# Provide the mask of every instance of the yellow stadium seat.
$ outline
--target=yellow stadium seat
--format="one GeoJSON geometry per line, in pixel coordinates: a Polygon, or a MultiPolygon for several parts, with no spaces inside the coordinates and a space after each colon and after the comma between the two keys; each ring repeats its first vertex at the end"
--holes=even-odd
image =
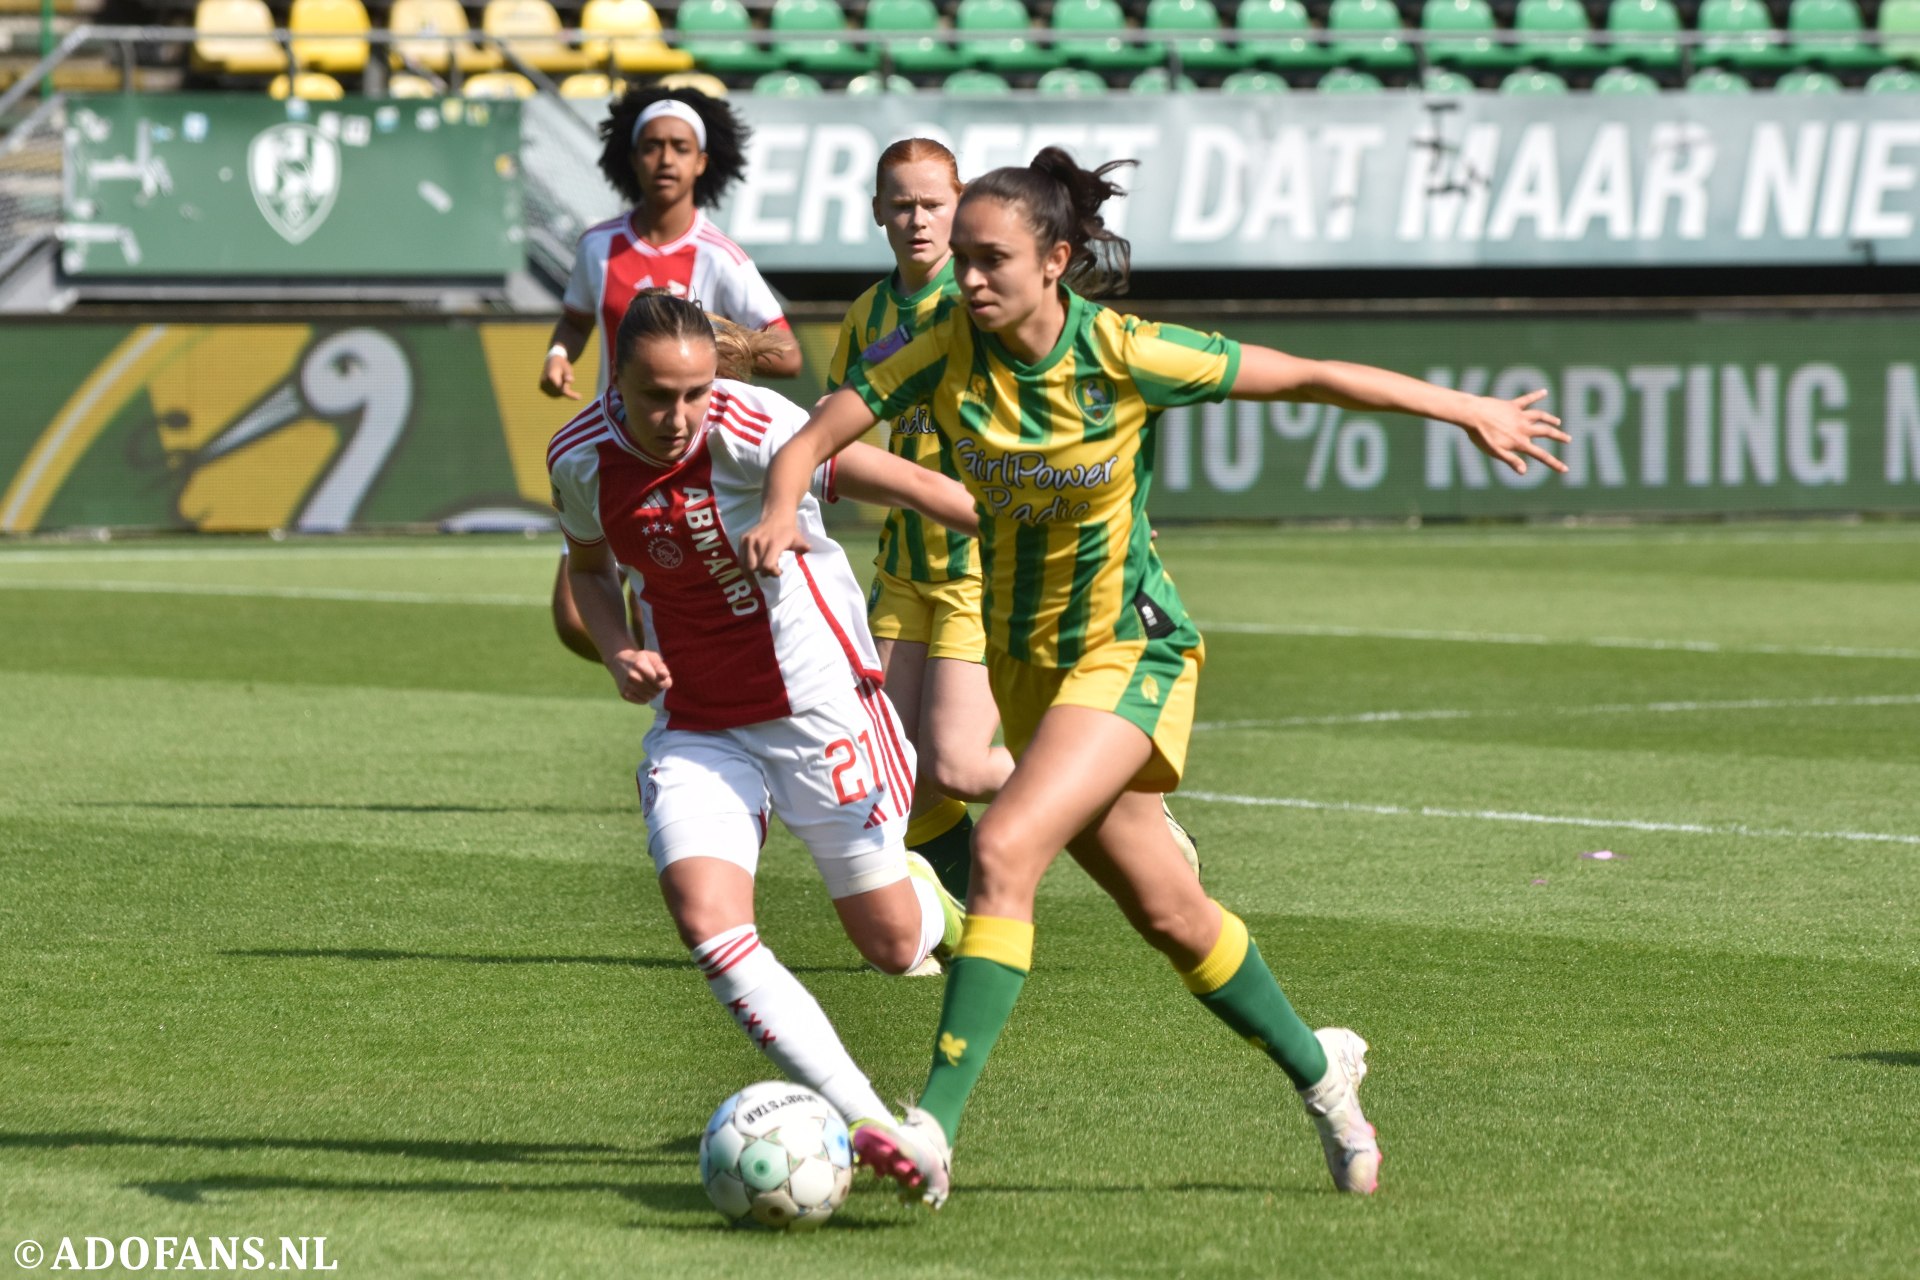
{"type": "Polygon", "coordinates": [[[388,97],[398,99],[431,99],[443,96],[443,89],[432,80],[422,76],[409,73],[395,73],[389,79],[387,89],[388,97]]]}
{"type": "Polygon", "coordinates": [[[395,70],[410,65],[444,75],[456,58],[461,71],[469,73],[494,69],[502,65],[498,51],[481,49],[466,38],[471,34],[466,12],[459,0],[395,0],[387,24],[396,37],[390,59],[395,70]]]}
{"type": "Polygon", "coordinates": [[[245,75],[265,75],[283,71],[287,65],[286,52],[278,43],[264,34],[273,30],[276,24],[264,0],[199,0],[195,13],[195,29],[198,34],[193,49],[193,60],[197,70],[245,75]],[[263,35],[237,35],[233,38],[224,38],[227,33],[256,33],[263,35]]]}
{"type": "Polygon", "coordinates": [[[357,74],[363,70],[369,57],[369,45],[364,36],[371,26],[363,0],[293,0],[287,26],[296,34],[292,42],[294,61],[297,67],[332,73],[357,74]]]}
{"type": "Polygon", "coordinates": [[[320,72],[302,71],[290,80],[284,73],[274,78],[269,87],[269,95],[278,101],[291,97],[304,100],[339,100],[345,97],[345,91],[338,81],[331,76],[320,72]]]}
{"type": "Polygon", "coordinates": [[[581,72],[568,76],[556,86],[562,98],[591,100],[611,98],[615,87],[615,81],[604,72],[581,72]]]}
{"type": "Polygon", "coordinates": [[[538,91],[532,81],[518,72],[506,71],[494,71],[480,74],[467,79],[462,86],[462,97],[474,99],[500,99],[513,98],[524,99],[534,97],[538,91]]]}
{"type": "Polygon", "coordinates": [[[587,0],[580,17],[580,26],[584,31],[631,38],[614,39],[583,39],[583,53],[597,64],[605,65],[610,49],[616,66],[621,73],[654,75],[691,69],[695,61],[691,54],[668,46],[661,37],[662,25],[649,0],[587,0]]]}
{"type": "Polygon", "coordinates": [[[489,0],[483,12],[483,32],[502,39],[513,55],[542,72],[560,74],[591,69],[594,62],[580,51],[570,47],[556,35],[565,28],[549,0],[489,0]]]}
{"type": "Polygon", "coordinates": [[[657,83],[663,88],[691,88],[714,98],[727,97],[728,89],[725,83],[715,75],[699,71],[688,71],[662,76],[657,83]]]}

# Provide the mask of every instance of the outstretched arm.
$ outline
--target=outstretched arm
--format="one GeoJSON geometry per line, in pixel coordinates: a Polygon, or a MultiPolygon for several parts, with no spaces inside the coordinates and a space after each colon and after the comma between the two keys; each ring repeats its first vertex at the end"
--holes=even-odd
{"type": "Polygon", "coordinates": [[[1548,394],[1544,389],[1508,400],[1468,394],[1376,367],[1352,363],[1298,358],[1270,348],[1245,344],[1231,396],[1236,399],[1306,401],[1354,409],[1387,411],[1450,422],[1464,429],[1479,449],[1524,475],[1529,456],[1563,473],[1567,466],[1534,441],[1539,438],[1568,442],[1557,417],[1531,407],[1548,394]]]}
{"type": "Polygon", "coordinates": [[[977,539],[980,521],[971,495],[962,484],[930,468],[914,463],[868,444],[854,442],[838,456],[835,487],[843,495],[858,501],[893,507],[909,507],[952,530],[977,539]]]}
{"type": "Polygon", "coordinates": [[[742,558],[750,570],[778,577],[780,557],[789,550],[800,552],[810,549],[796,524],[798,507],[818,466],[859,439],[878,420],[856,393],[844,388],[828,396],[816,407],[807,424],[776,453],[767,475],[760,522],[742,538],[742,558]]]}

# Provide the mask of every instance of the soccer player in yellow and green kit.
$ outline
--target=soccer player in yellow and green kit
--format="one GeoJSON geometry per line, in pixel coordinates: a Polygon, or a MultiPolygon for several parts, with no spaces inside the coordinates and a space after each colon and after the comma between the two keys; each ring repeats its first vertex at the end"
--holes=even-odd
{"type": "Polygon", "coordinates": [[[777,456],[768,475],[761,523],[742,539],[742,558],[761,573],[776,568],[781,552],[804,547],[794,516],[812,469],[899,406],[927,400],[980,512],[989,674],[1016,769],[974,829],[969,917],[950,970],[927,1087],[899,1130],[863,1130],[856,1142],[863,1161],[938,1207],[950,1192],[951,1148],[965,1104],[1031,967],[1035,888],[1063,844],[1210,1011],[1273,1059],[1300,1093],[1338,1189],[1369,1195],[1377,1186],[1380,1146],[1357,1101],[1367,1043],[1347,1028],[1310,1029],[1294,1012],[1240,918],[1208,898],[1161,817],[1160,797],[1181,780],[1204,646],[1151,544],[1145,514],[1158,412],[1169,407],[1224,399],[1305,400],[1455,422],[1489,455],[1522,473],[1530,460],[1565,469],[1536,439],[1568,439],[1532,394],[1510,401],[1474,396],[1368,366],[1308,359],[1116,313],[1086,299],[1092,289],[1125,281],[1127,244],[1105,227],[1099,209],[1120,188],[1051,147],[1026,167],[998,169],[968,184],[953,224],[954,269],[966,306],[880,363],[853,373],[777,456]]]}

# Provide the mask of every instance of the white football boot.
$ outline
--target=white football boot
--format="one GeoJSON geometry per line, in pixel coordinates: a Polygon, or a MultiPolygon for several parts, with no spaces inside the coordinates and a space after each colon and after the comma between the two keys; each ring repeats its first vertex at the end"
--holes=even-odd
{"type": "Polygon", "coordinates": [[[1164,795],[1163,798],[1163,812],[1169,828],[1187,863],[1197,878],[1201,878],[1202,866],[1196,842],[1189,831],[1174,817],[1164,795]]]}
{"type": "Polygon", "coordinates": [[[1326,1052],[1329,1065],[1327,1075],[1318,1083],[1299,1093],[1320,1138],[1330,1173],[1338,1190],[1364,1195],[1375,1193],[1382,1156],[1374,1127],[1363,1117],[1357,1091],[1368,1070],[1364,1058],[1369,1044],[1355,1032],[1346,1028],[1321,1028],[1314,1033],[1326,1052]]]}
{"type": "Polygon", "coordinates": [[[935,1211],[945,1204],[951,1189],[951,1146],[939,1121],[919,1107],[908,1106],[900,1123],[863,1122],[853,1133],[853,1145],[857,1161],[900,1185],[902,1201],[910,1201],[916,1196],[935,1211]]]}

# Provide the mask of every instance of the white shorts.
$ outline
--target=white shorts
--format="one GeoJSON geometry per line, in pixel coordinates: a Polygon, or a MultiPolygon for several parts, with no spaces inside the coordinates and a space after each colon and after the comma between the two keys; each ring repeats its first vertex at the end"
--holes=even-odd
{"type": "Polygon", "coordinates": [[[878,682],[863,681],[838,698],[783,719],[720,731],[675,730],[665,719],[656,722],[643,741],[647,757],[636,774],[656,870],[687,857],[719,857],[754,874],[770,810],[807,847],[834,899],[868,892],[906,877],[905,833],[917,758],[878,682]]]}

